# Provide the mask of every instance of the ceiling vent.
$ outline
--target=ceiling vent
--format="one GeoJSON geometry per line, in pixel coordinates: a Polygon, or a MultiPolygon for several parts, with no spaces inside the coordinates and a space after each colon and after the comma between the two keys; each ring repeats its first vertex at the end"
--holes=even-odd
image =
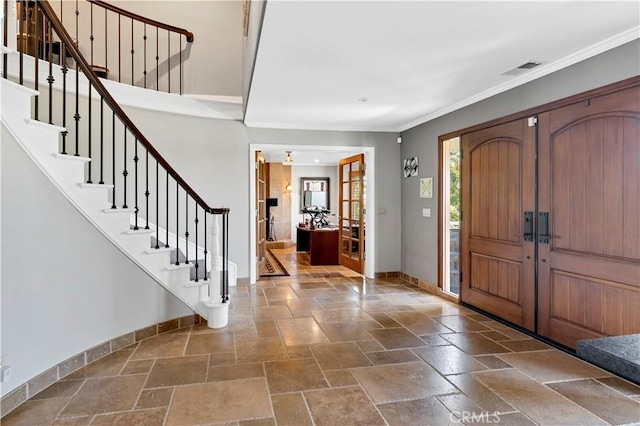
{"type": "Polygon", "coordinates": [[[507,71],[501,74],[502,75],[518,75],[538,66],[541,65],[541,62],[533,61],[529,61],[517,67],[507,71]]]}

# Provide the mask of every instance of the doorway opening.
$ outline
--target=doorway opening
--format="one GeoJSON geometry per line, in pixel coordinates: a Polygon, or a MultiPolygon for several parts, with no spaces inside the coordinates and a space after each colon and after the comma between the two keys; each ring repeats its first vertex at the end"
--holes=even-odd
{"type": "MultiPolygon", "coordinates": [[[[366,172],[368,176],[367,183],[367,197],[362,200],[362,220],[368,228],[367,237],[359,239],[363,242],[361,252],[367,254],[361,274],[369,278],[375,278],[375,246],[376,242],[375,223],[375,217],[371,212],[375,211],[375,148],[368,146],[331,146],[268,144],[250,144],[250,165],[249,171],[250,196],[249,203],[250,211],[256,216],[260,215],[256,199],[256,175],[255,158],[256,152],[260,152],[269,162],[270,154],[276,154],[275,161],[280,161],[284,152],[290,151],[293,158],[291,176],[291,198],[292,214],[291,218],[292,238],[297,232],[295,228],[300,221],[301,210],[294,208],[301,204],[299,181],[301,176],[315,176],[314,172],[309,170],[303,171],[305,166],[316,167],[320,165],[314,159],[325,154],[335,157],[335,177],[330,180],[335,183],[335,187],[331,192],[331,196],[336,198],[330,203],[336,214],[339,203],[338,198],[338,174],[337,174],[339,159],[351,156],[358,152],[364,154],[364,162],[367,166],[366,172]]],[[[250,283],[254,284],[259,276],[258,261],[258,254],[256,249],[257,235],[257,220],[249,220],[249,229],[250,283]]]]}
{"type": "Polygon", "coordinates": [[[442,263],[441,268],[442,274],[441,279],[443,291],[459,296],[460,272],[459,268],[460,212],[460,166],[461,154],[459,136],[442,141],[442,174],[441,178],[442,210],[441,214],[442,220],[442,263]]]}

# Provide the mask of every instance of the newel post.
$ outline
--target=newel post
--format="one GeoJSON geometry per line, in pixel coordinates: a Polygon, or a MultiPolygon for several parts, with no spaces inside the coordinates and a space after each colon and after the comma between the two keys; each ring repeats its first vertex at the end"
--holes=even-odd
{"type": "Polygon", "coordinates": [[[208,315],[208,328],[221,328],[226,326],[228,322],[228,311],[229,303],[221,303],[221,280],[223,267],[221,251],[221,237],[220,215],[213,214],[211,246],[211,269],[209,289],[209,297],[203,303],[208,315]]]}

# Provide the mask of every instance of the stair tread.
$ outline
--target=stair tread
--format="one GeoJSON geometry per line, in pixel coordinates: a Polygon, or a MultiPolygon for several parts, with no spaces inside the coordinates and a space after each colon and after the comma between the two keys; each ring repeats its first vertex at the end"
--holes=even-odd
{"type": "Polygon", "coordinates": [[[181,263],[179,264],[181,265],[170,265],[165,268],[165,269],[170,271],[182,269],[191,268],[193,264],[189,263],[185,263],[187,264],[181,263]]]}
{"type": "Polygon", "coordinates": [[[77,156],[69,154],[54,153],[52,156],[57,159],[72,161],[87,162],[91,161],[91,159],[87,157],[77,156]]]}
{"type": "Polygon", "coordinates": [[[151,255],[152,254],[168,253],[176,250],[174,249],[176,248],[169,248],[161,247],[157,249],[153,248],[152,248],[143,252],[145,254],[151,255]]]}
{"type": "Polygon", "coordinates": [[[135,235],[150,234],[155,232],[155,231],[151,229],[147,229],[141,228],[137,230],[131,229],[128,230],[123,232],[123,234],[130,235],[135,235]]]}
{"type": "Polygon", "coordinates": [[[205,285],[208,285],[212,282],[209,280],[201,280],[197,282],[193,281],[195,280],[191,280],[186,284],[183,286],[188,288],[191,287],[197,287],[205,285]]]}
{"type": "Polygon", "coordinates": [[[102,212],[107,214],[118,213],[134,213],[135,211],[135,209],[131,209],[127,208],[125,209],[119,208],[106,208],[108,209],[103,209],[102,212]]]}
{"type": "Polygon", "coordinates": [[[113,185],[109,184],[98,184],[80,183],[77,185],[81,188],[86,189],[109,189],[113,188],[113,185]]]}

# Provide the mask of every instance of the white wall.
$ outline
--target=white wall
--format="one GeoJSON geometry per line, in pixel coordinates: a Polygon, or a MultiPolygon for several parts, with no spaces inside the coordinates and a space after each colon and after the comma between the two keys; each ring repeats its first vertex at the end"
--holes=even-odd
{"type": "Polygon", "coordinates": [[[1,287],[1,353],[5,362],[13,367],[10,381],[2,384],[2,396],[49,368],[89,348],[129,332],[170,319],[192,314],[188,308],[143,272],[89,223],[66,199],[40,171],[2,125],[1,154],[1,287]]]}
{"type": "Polygon", "coordinates": [[[418,126],[403,133],[402,159],[419,156],[419,177],[434,177],[434,199],[419,199],[419,178],[402,178],[402,270],[406,273],[432,284],[438,283],[438,241],[438,196],[440,183],[438,177],[438,137],[442,135],[579,93],[640,74],[640,42],[636,40],[544,77],[418,126]],[[432,214],[430,218],[421,217],[422,208],[431,208],[432,214]]]}
{"type": "MultiPolygon", "coordinates": [[[[330,179],[329,184],[329,193],[330,211],[332,215],[337,215],[339,210],[338,201],[338,166],[297,166],[293,165],[291,168],[292,176],[291,215],[291,235],[293,243],[297,241],[297,237],[296,228],[299,222],[303,222],[303,216],[300,212],[301,208],[301,182],[300,178],[305,177],[327,177],[330,179]]],[[[329,221],[333,223],[337,223],[336,217],[330,217],[329,221]]]]}

